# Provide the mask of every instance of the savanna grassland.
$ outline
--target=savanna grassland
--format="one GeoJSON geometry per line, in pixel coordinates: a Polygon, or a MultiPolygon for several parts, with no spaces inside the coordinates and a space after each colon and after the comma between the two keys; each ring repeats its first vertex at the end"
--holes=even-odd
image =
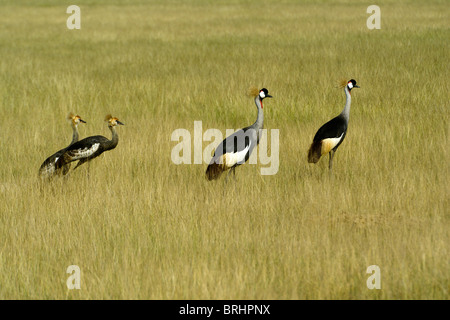
{"type": "Polygon", "coordinates": [[[367,1],[59,1],[0,1],[0,299],[448,299],[450,282],[449,241],[449,94],[450,10],[447,1],[377,1],[381,9],[381,30],[367,29],[367,1]],[[237,129],[254,123],[257,108],[246,94],[249,86],[266,87],[275,98],[264,101],[265,129],[279,129],[279,169],[276,175],[260,175],[261,164],[240,166],[236,171],[236,182],[205,181],[206,164],[173,165],[171,133],[181,127],[193,133],[194,121],[202,121],[202,128],[237,129]],[[37,170],[46,157],[69,144],[72,132],[65,116],[72,110],[88,122],[79,126],[81,138],[99,134],[111,137],[103,118],[109,112],[126,124],[118,128],[119,146],[64,177],[41,184],[37,170]],[[362,88],[353,90],[348,134],[335,156],[332,177],[328,172],[328,157],[313,165],[307,163],[307,150],[318,127],[341,112],[345,102],[344,92],[335,85],[341,79],[355,79],[362,88]],[[81,30],[68,30],[66,8],[73,3],[81,7],[81,30]],[[81,290],[67,290],[67,266],[78,265],[81,270],[81,290]],[[381,290],[368,290],[366,268],[377,264],[381,271],[381,290]]]}

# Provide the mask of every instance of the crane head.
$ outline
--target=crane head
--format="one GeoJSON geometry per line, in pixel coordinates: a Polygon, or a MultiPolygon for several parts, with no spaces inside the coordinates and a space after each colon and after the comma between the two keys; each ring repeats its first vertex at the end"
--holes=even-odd
{"type": "Polygon", "coordinates": [[[87,123],[78,115],[76,115],[71,112],[70,112],[67,118],[70,122],[71,121],[73,126],[77,126],[80,123],[87,123]]]}
{"type": "Polygon", "coordinates": [[[272,96],[268,94],[268,90],[265,88],[259,90],[255,87],[251,87],[249,90],[248,95],[252,97],[257,97],[258,95],[261,99],[261,100],[265,98],[272,98],[272,96]]]}
{"type": "Polygon", "coordinates": [[[356,86],[356,81],[353,79],[349,80],[342,80],[340,83],[340,87],[343,88],[347,87],[348,90],[351,91],[351,89],[357,87],[355,88],[360,88],[357,84],[356,86]]]}
{"type": "Polygon", "coordinates": [[[357,84],[356,86],[356,81],[353,79],[352,79],[348,81],[347,86],[349,90],[350,90],[355,87],[356,88],[360,88],[357,84]]]}
{"type": "Polygon", "coordinates": [[[272,96],[268,94],[268,90],[266,88],[262,88],[259,92],[259,96],[261,99],[261,100],[265,98],[272,98],[272,96]]]}
{"type": "Polygon", "coordinates": [[[119,121],[119,119],[108,114],[105,118],[105,121],[107,121],[109,127],[113,127],[117,125],[124,125],[123,123],[119,121]]]}

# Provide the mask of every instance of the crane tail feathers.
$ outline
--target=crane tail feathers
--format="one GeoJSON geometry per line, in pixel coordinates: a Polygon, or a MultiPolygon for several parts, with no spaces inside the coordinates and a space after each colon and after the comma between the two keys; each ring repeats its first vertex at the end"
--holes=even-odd
{"type": "Polygon", "coordinates": [[[322,145],[321,141],[316,141],[311,144],[311,145],[308,152],[308,162],[311,163],[317,163],[319,160],[321,156],[321,153],[322,145]]]}
{"type": "Polygon", "coordinates": [[[206,171],[206,179],[209,181],[214,180],[219,178],[224,171],[224,166],[215,162],[213,162],[209,164],[206,171]]]}

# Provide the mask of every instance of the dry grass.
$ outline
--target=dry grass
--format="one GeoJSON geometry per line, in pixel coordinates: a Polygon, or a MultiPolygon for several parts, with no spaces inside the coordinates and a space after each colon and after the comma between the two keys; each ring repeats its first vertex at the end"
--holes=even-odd
{"type": "Polygon", "coordinates": [[[80,1],[83,29],[71,32],[65,27],[66,6],[54,1],[30,1],[28,5],[1,3],[0,54],[0,229],[0,297],[4,299],[430,299],[449,299],[449,111],[448,94],[449,10],[446,1],[380,2],[382,10],[382,30],[366,29],[366,3],[341,1],[297,4],[292,1],[234,1],[218,4],[208,1],[196,1],[191,4],[159,1],[152,4],[136,1],[80,1]],[[275,176],[260,176],[258,165],[238,167],[236,184],[208,183],[203,176],[207,165],[173,165],[170,156],[175,143],[170,141],[172,130],[183,127],[193,132],[193,120],[203,120],[203,128],[239,128],[253,123],[257,110],[245,93],[250,85],[267,88],[275,98],[265,103],[265,128],[280,130],[280,170],[275,176]],[[118,147],[92,162],[89,172],[85,164],[65,178],[41,185],[36,177],[39,166],[45,158],[70,142],[72,132],[64,117],[73,110],[89,123],[80,126],[81,137],[99,134],[111,136],[102,119],[109,112],[127,125],[118,129],[120,139],[118,147]],[[327,174],[327,158],[312,166],[305,159],[312,137],[321,124],[341,112],[345,99],[343,91],[335,88],[337,79],[354,77],[362,89],[354,89],[349,131],[335,158],[333,178],[327,174]],[[82,290],[67,290],[65,269],[74,263],[82,269],[82,290]],[[374,264],[381,267],[382,290],[368,290],[366,268],[374,264]]]}

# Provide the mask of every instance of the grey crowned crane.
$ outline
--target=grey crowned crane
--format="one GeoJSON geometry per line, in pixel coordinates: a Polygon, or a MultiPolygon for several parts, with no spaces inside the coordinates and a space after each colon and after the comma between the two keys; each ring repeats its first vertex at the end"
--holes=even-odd
{"type": "Polygon", "coordinates": [[[360,87],[356,85],[356,80],[352,79],[348,81],[344,81],[341,85],[344,88],[346,96],[346,104],[341,114],[321,126],[315,135],[312,143],[308,152],[308,163],[317,163],[322,155],[329,153],[329,170],[332,171],[332,160],[337,149],[343,141],[346,135],[348,125],[351,101],[351,89],[360,87]]]}
{"type": "Polygon", "coordinates": [[[68,147],[63,154],[58,160],[56,164],[57,171],[62,169],[65,165],[77,160],[80,160],[75,167],[74,170],[81,165],[101,155],[103,152],[114,149],[117,145],[119,141],[115,126],[120,125],[125,125],[117,119],[108,114],[104,120],[108,122],[108,126],[112,133],[112,139],[110,140],[103,136],[94,136],[88,137],[77,142],[68,147]]]}
{"type": "Polygon", "coordinates": [[[272,98],[272,96],[268,94],[268,90],[264,88],[258,91],[255,87],[250,93],[255,99],[255,103],[258,111],[257,118],[254,124],[239,130],[222,141],[216,149],[214,154],[206,171],[206,177],[209,181],[218,179],[224,171],[230,169],[228,176],[232,171],[235,176],[235,168],[248,160],[253,150],[259,142],[260,138],[260,131],[263,127],[263,100],[266,98],[272,98]]]}
{"type": "MultiPolygon", "coordinates": [[[[62,149],[52,155],[45,160],[42,164],[39,169],[39,176],[42,178],[50,178],[56,173],[56,169],[55,165],[57,161],[60,157],[67,149],[70,146],[75,143],[79,140],[78,125],[80,123],[86,123],[79,115],[75,115],[70,112],[67,118],[71,123],[73,132],[72,136],[72,140],[68,147],[62,149]]],[[[66,164],[68,165],[63,166],[62,170],[65,175],[70,169],[70,164],[66,164]]]]}

